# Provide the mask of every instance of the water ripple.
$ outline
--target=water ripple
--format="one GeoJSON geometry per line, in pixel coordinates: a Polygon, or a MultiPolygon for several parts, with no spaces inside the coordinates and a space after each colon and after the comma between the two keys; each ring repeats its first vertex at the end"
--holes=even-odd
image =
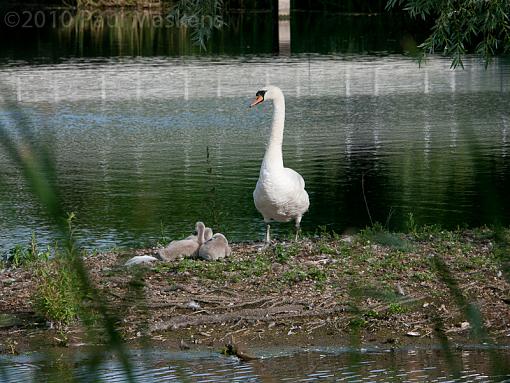
{"type": "MultiPolygon", "coordinates": [[[[437,223],[447,226],[510,223],[510,201],[507,197],[510,175],[508,127],[510,96],[510,65],[497,59],[487,71],[473,59],[466,60],[466,71],[449,71],[449,61],[432,57],[422,69],[411,60],[394,54],[386,57],[298,56],[287,58],[259,57],[246,58],[194,59],[153,58],[112,60],[107,62],[80,60],[57,65],[0,67],[0,82],[10,85],[13,104],[1,103],[0,114],[11,131],[14,127],[12,113],[24,112],[38,142],[53,146],[58,171],[57,180],[65,202],[65,209],[77,213],[76,236],[85,247],[141,246],[154,243],[162,236],[174,238],[187,234],[197,220],[203,220],[235,241],[261,238],[264,225],[253,205],[251,194],[257,178],[271,121],[271,106],[264,105],[255,110],[246,108],[255,91],[266,82],[276,83],[285,91],[287,117],[284,146],[285,163],[304,175],[312,204],[302,223],[305,231],[313,232],[321,224],[340,232],[350,227],[363,227],[368,223],[361,187],[361,177],[373,219],[385,223],[391,209],[395,209],[390,225],[403,229],[407,215],[412,212],[418,224],[437,223]]],[[[25,243],[34,229],[42,242],[51,242],[51,227],[16,170],[0,150],[0,173],[4,182],[0,187],[0,248],[6,250],[20,243],[25,243]]],[[[286,235],[291,225],[275,225],[275,235],[286,235]]]]}

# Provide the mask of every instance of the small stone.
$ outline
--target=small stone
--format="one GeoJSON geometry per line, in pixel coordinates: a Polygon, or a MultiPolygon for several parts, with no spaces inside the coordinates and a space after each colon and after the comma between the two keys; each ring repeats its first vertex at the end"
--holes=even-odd
{"type": "Polygon", "coordinates": [[[406,333],[407,336],[414,337],[419,337],[421,334],[418,332],[414,331],[410,331],[406,333]]]}
{"type": "Polygon", "coordinates": [[[471,327],[469,322],[463,322],[460,324],[461,330],[465,330],[470,328],[471,327]]]}
{"type": "Polygon", "coordinates": [[[422,307],[425,308],[429,307],[430,305],[430,303],[426,302],[424,303],[423,303],[422,307]]]}
{"type": "Polygon", "coordinates": [[[195,301],[191,300],[192,301],[188,302],[187,306],[192,309],[195,310],[199,309],[201,308],[200,304],[195,301]]]}

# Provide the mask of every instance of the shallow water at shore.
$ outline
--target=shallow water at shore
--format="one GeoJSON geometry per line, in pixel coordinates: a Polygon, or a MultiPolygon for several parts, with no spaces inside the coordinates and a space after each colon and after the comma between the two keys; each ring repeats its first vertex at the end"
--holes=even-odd
{"type": "MultiPolygon", "coordinates": [[[[510,352],[508,348],[489,349],[483,346],[470,346],[452,351],[452,358],[446,363],[445,353],[438,348],[410,348],[399,350],[364,349],[359,352],[354,352],[347,348],[336,348],[332,347],[307,349],[300,348],[259,350],[254,353],[261,359],[241,363],[236,357],[226,357],[214,352],[166,352],[162,350],[136,351],[132,352],[135,381],[140,382],[299,382],[327,381],[372,382],[493,382],[510,381],[508,376],[496,375],[493,371],[494,354],[499,356],[502,363],[509,363],[510,352]]],[[[0,358],[3,368],[3,382],[15,382],[37,378],[47,380],[58,369],[62,372],[69,368],[68,374],[79,381],[92,381],[92,377],[86,367],[87,358],[80,357],[74,358],[61,357],[57,365],[47,365],[36,355],[22,355],[13,357],[4,356],[0,358]]],[[[97,381],[118,382],[126,381],[126,376],[114,358],[107,358],[97,371],[97,381]]]]}

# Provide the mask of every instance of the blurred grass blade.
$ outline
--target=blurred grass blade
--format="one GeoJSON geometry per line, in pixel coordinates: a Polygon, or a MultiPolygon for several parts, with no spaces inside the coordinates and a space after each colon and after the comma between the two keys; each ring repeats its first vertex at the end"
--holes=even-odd
{"type": "MultiPolygon", "coordinates": [[[[129,382],[135,382],[131,365],[120,334],[116,327],[117,320],[114,308],[109,307],[99,290],[92,284],[82,258],[79,253],[72,234],[71,216],[66,217],[61,199],[58,191],[55,164],[50,148],[41,144],[36,138],[29,118],[18,104],[4,96],[0,100],[11,112],[13,130],[9,129],[6,121],[0,121],[0,148],[3,148],[15,167],[20,170],[34,197],[41,202],[51,220],[56,223],[59,232],[66,244],[65,256],[71,270],[75,275],[79,284],[78,293],[83,297],[88,297],[93,304],[89,307],[85,306],[80,318],[91,338],[96,338],[92,344],[99,344],[98,334],[94,326],[94,316],[96,312],[100,315],[100,323],[107,337],[107,341],[103,348],[106,351],[115,351],[129,382]]],[[[9,94],[5,88],[1,86],[2,95],[9,94]]],[[[92,355],[103,355],[99,352],[92,355]]],[[[97,367],[100,361],[93,366],[97,367]]]]}

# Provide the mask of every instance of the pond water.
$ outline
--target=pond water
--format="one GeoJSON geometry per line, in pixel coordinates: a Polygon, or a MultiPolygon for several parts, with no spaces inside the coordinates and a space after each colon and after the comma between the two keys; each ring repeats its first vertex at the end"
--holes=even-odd
{"type": "MultiPolygon", "coordinates": [[[[303,174],[312,204],[302,223],[305,232],[312,233],[322,226],[340,233],[379,221],[394,229],[404,229],[410,221],[420,224],[440,224],[446,227],[510,224],[510,125],[510,61],[497,58],[486,70],[476,58],[467,58],[464,70],[450,70],[449,60],[431,56],[422,66],[398,52],[397,32],[408,28],[400,25],[382,32],[391,22],[380,18],[364,20],[314,16],[324,26],[311,28],[314,37],[327,36],[314,51],[299,25],[317,25],[302,15],[292,20],[292,53],[271,55],[271,48],[247,32],[250,26],[256,31],[272,30],[264,15],[242,17],[239,29],[212,35],[209,50],[201,52],[188,43],[189,55],[178,55],[183,49],[170,44],[176,31],[153,31],[159,38],[157,47],[170,45],[169,51],[149,50],[143,40],[137,45],[103,28],[100,36],[90,37],[87,31],[59,29],[38,33],[39,45],[22,50],[6,42],[0,70],[3,97],[0,106],[1,124],[13,134],[18,127],[29,128],[37,144],[50,146],[56,163],[56,178],[66,211],[77,214],[75,236],[87,249],[151,245],[164,238],[175,238],[192,232],[195,220],[202,220],[234,241],[260,240],[265,226],[253,204],[252,196],[271,123],[271,104],[252,109],[247,107],[258,89],[269,83],[280,86],[286,95],[287,116],[284,143],[284,163],[303,174]],[[334,26],[343,25],[337,41],[331,37],[334,26]],[[359,30],[361,35],[351,39],[346,31],[359,30]],[[101,47],[115,57],[103,57],[101,47]],[[147,56],[136,56],[137,48],[147,56]],[[223,51],[213,51],[221,44],[223,51]]],[[[53,240],[53,228],[38,203],[32,197],[19,171],[13,167],[0,147],[0,248],[4,251],[28,241],[33,231],[41,243],[53,240]]],[[[292,224],[275,225],[276,235],[284,236],[292,231],[292,224]]]]}
{"type": "MultiPolygon", "coordinates": [[[[305,231],[312,234],[321,227],[342,232],[380,221],[395,229],[404,229],[408,223],[477,226],[485,224],[510,224],[510,108],[510,61],[499,57],[486,70],[476,58],[467,58],[464,70],[451,71],[449,60],[434,56],[421,66],[401,52],[420,32],[413,31],[414,23],[386,17],[309,14],[294,14],[289,22],[275,25],[265,13],[231,15],[228,29],[214,30],[204,50],[190,42],[190,30],[133,22],[139,14],[120,13],[76,16],[54,26],[51,12],[46,14],[48,23],[40,28],[7,28],[1,24],[0,63],[0,119],[3,129],[16,139],[26,131],[38,145],[50,148],[55,162],[55,179],[66,211],[76,212],[75,236],[86,249],[147,245],[188,234],[199,218],[234,241],[261,240],[265,227],[253,204],[252,196],[271,123],[271,105],[246,108],[258,89],[267,84],[279,85],[286,95],[287,115],[284,143],[285,164],[299,171],[305,179],[312,204],[302,223],[305,231]]],[[[495,353],[508,365],[509,350],[454,349],[450,357],[438,349],[413,349],[390,352],[375,349],[356,354],[344,349],[316,349],[305,351],[262,351],[263,359],[247,363],[213,353],[168,353],[159,349],[148,355],[132,352],[137,381],[208,382],[336,381],[469,382],[499,382],[509,378],[493,369],[495,353]]],[[[0,146],[0,253],[5,253],[15,245],[27,243],[33,231],[40,242],[47,243],[55,239],[54,226],[32,196],[23,176],[0,146]]],[[[50,366],[36,354],[0,358],[0,381],[48,381],[55,372],[85,381],[95,381],[86,359],[63,356],[50,366]]],[[[101,381],[125,381],[125,375],[113,358],[106,358],[98,372],[101,381]]],[[[292,229],[290,224],[275,225],[276,236],[286,236],[292,229]]]]}
{"type": "MultiPolygon", "coordinates": [[[[243,363],[234,357],[225,357],[213,352],[189,352],[171,353],[163,351],[132,352],[133,374],[136,382],[345,382],[510,382],[510,376],[496,372],[490,352],[497,350],[473,348],[453,351],[451,358],[447,364],[444,352],[438,349],[406,349],[392,352],[374,349],[354,353],[346,349],[319,348],[310,350],[268,350],[258,353],[263,359],[243,363]]],[[[0,360],[0,374],[3,382],[36,381],[62,381],[63,376],[68,382],[72,379],[81,382],[122,382],[127,381],[125,373],[113,357],[108,357],[91,375],[91,370],[87,368],[87,359],[82,357],[69,358],[61,354],[58,360],[51,363],[46,362],[37,355],[23,355],[12,357],[2,356],[0,360]]],[[[508,349],[498,349],[499,363],[508,363],[510,354],[508,349]]]]}

